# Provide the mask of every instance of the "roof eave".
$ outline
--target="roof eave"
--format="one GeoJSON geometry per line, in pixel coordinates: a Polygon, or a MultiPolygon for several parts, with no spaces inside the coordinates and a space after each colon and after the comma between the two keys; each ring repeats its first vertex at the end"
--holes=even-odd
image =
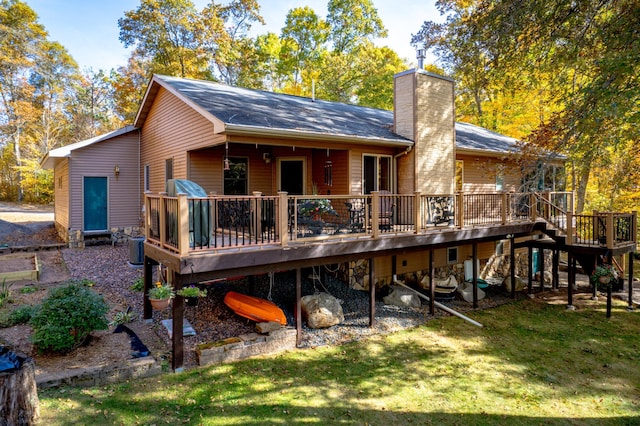
{"type": "Polygon", "coordinates": [[[410,140],[389,139],[373,137],[367,137],[352,135],[331,134],[322,132],[272,128],[258,126],[240,125],[225,123],[225,133],[230,135],[260,136],[311,141],[348,142],[354,144],[387,146],[396,147],[409,147],[414,145],[414,142],[410,140]]]}

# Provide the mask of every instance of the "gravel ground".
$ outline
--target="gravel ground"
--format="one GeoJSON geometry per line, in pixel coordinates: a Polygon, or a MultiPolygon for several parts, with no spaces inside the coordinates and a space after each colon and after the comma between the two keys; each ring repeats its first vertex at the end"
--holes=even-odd
{"type": "MultiPolygon", "coordinates": [[[[197,307],[186,307],[184,315],[197,332],[197,336],[185,337],[185,367],[196,366],[194,349],[197,344],[255,332],[255,323],[238,316],[223,303],[223,297],[230,290],[267,299],[271,290],[271,299],[284,310],[289,326],[295,326],[295,272],[282,272],[274,274],[272,285],[269,275],[257,276],[252,284],[246,279],[222,281],[209,285],[207,298],[201,298],[197,307]]],[[[344,283],[326,274],[323,284],[315,283],[308,278],[312,270],[304,269],[303,275],[302,295],[307,295],[319,291],[325,291],[342,300],[342,304],[345,320],[342,324],[326,329],[310,329],[303,322],[302,348],[309,348],[317,346],[337,344],[420,325],[432,317],[428,315],[428,306],[425,301],[420,309],[384,305],[380,300],[376,301],[375,327],[369,327],[369,296],[367,292],[350,289],[344,283]]],[[[124,309],[128,306],[142,317],[142,294],[129,288],[136,279],[142,276],[142,269],[128,265],[128,245],[91,247],[81,250],[67,249],[63,251],[64,259],[72,277],[78,279],[89,279],[96,283],[95,289],[106,296],[111,303],[119,304],[124,309]]],[[[170,317],[170,310],[154,311],[152,328],[164,342],[168,352],[171,341],[159,322],[170,317]]],[[[479,302],[481,310],[512,300],[500,291],[493,291],[491,296],[479,302]]],[[[473,310],[471,304],[455,300],[445,303],[450,307],[461,312],[473,310]]],[[[436,317],[448,314],[436,309],[436,317]]]]}

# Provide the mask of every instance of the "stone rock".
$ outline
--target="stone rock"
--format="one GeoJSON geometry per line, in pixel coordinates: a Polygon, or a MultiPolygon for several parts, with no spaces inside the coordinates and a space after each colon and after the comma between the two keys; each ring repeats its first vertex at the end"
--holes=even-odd
{"type": "Polygon", "coordinates": [[[305,296],[301,298],[301,310],[306,319],[307,323],[310,328],[327,328],[339,324],[345,320],[340,300],[326,293],[319,293],[317,294],[305,296]]]}
{"type": "MultiPolygon", "coordinates": [[[[544,271],[543,274],[544,283],[546,284],[550,284],[552,281],[552,275],[550,271],[544,271]]],[[[540,271],[537,271],[535,275],[535,280],[539,282],[540,282],[540,271]]]]}
{"type": "Polygon", "coordinates": [[[280,323],[275,321],[270,321],[272,322],[261,322],[256,324],[256,329],[259,333],[264,334],[266,334],[276,330],[278,330],[282,327],[280,323]]]}
{"type": "MultiPolygon", "coordinates": [[[[517,276],[516,277],[516,282],[515,289],[516,291],[520,291],[524,290],[527,286],[527,283],[521,278],[517,276]]],[[[511,292],[511,278],[512,277],[508,276],[504,279],[503,284],[507,292],[511,292]]]]}
{"type": "Polygon", "coordinates": [[[388,305],[393,305],[397,306],[417,308],[421,307],[421,302],[419,297],[413,292],[403,287],[399,286],[391,286],[391,293],[383,298],[383,302],[388,305]]]}

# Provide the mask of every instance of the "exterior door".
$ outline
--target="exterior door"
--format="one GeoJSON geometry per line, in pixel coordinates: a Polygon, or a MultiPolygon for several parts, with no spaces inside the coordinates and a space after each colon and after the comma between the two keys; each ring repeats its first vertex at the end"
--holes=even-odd
{"type": "Polygon", "coordinates": [[[279,183],[280,191],[285,191],[291,195],[304,195],[304,161],[300,159],[279,159],[279,183]]]}
{"type": "Polygon", "coordinates": [[[107,186],[107,177],[84,177],[84,187],[83,191],[84,199],[84,231],[106,231],[108,228],[107,217],[108,207],[107,186]]]}

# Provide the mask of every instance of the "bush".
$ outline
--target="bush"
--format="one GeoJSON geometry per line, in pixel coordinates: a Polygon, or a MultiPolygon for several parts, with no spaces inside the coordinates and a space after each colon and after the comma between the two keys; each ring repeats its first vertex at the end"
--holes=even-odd
{"type": "Polygon", "coordinates": [[[139,277],[134,282],[129,288],[132,291],[144,291],[144,282],[143,278],[139,277]]]}
{"type": "Polygon", "coordinates": [[[65,286],[51,290],[48,296],[36,309],[30,322],[33,328],[32,340],[39,351],[69,352],[82,344],[90,333],[95,330],[106,329],[108,324],[106,317],[109,308],[102,297],[89,288],[77,283],[72,283],[65,286]]]}
{"type": "Polygon", "coordinates": [[[8,320],[11,325],[24,324],[28,323],[31,319],[33,315],[35,308],[29,305],[21,305],[16,308],[9,313],[8,320]]]}

